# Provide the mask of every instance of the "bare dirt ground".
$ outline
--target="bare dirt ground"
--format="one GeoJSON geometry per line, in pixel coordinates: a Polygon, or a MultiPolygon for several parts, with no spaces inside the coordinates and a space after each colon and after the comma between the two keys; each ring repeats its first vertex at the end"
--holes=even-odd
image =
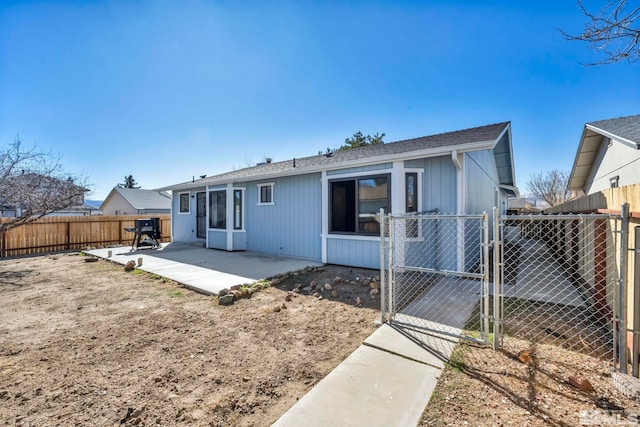
{"type": "Polygon", "coordinates": [[[578,353],[547,344],[533,345],[526,341],[507,338],[503,349],[498,351],[469,344],[459,344],[454,351],[449,364],[439,379],[436,390],[423,415],[420,426],[568,426],[591,425],[640,425],[640,402],[625,397],[614,387],[611,376],[611,361],[578,353]],[[590,382],[594,390],[582,390],[570,384],[569,376],[585,378],[590,382]],[[530,358],[523,364],[517,357],[523,349],[530,358]]]}
{"type": "MultiPolygon", "coordinates": [[[[350,285],[361,272],[352,271],[341,286],[324,290],[322,299],[307,290],[285,302],[287,290],[316,281],[322,285],[339,271],[328,270],[282,279],[281,289],[270,287],[227,307],[217,305],[215,298],[198,294],[155,276],[137,271],[126,273],[121,267],[105,261],[84,262],[84,257],[73,253],[0,261],[0,425],[180,425],[247,426],[271,424],[357,347],[374,330],[373,322],[380,314],[371,308],[380,302],[366,284],[350,285]]],[[[339,272],[348,276],[349,268],[339,272]]]]}

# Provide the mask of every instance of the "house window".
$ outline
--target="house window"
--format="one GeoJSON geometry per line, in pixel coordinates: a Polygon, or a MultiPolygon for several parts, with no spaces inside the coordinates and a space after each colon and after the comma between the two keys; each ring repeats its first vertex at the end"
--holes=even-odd
{"type": "Polygon", "coordinates": [[[190,194],[188,193],[180,193],[179,196],[179,213],[189,213],[190,211],[190,194]]]}
{"type": "MultiPolygon", "coordinates": [[[[417,212],[418,204],[418,173],[405,173],[405,213],[413,213],[417,212]]],[[[419,221],[416,219],[409,219],[406,223],[406,237],[411,238],[415,238],[419,237],[419,221]]]]}
{"type": "Polygon", "coordinates": [[[242,213],[243,205],[243,190],[238,189],[234,189],[233,193],[234,195],[234,202],[233,213],[234,211],[233,226],[234,230],[240,230],[243,228],[242,219],[243,211],[242,213]]]}
{"type": "Polygon", "coordinates": [[[216,229],[226,229],[226,190],[219,190],[217,191],[211,191],[209,194],[209,228],[216,229]]]}
{"type": "Polygon", "coordinates": [[[610,179],[610,188],[615,188],[619,187],[619,176],[615,176],[611,178],[610,179]]]}
{"type": "Polygon", "coordinates": [[[380,225],[377,216],[381,208],[388,212],[390,207],[390,175],[380,175],[376,176],[330,181],[330,231],[336,233],[351,233],[367,235],[378,235],[380,231],[380,225]]]}
{"type": "Polygon", "coordinates": [[[274,183],[267,183],[265,184],[258,184],[258,205],[274,205],[274,199],[273,195],[274,191],[274,183]]]}

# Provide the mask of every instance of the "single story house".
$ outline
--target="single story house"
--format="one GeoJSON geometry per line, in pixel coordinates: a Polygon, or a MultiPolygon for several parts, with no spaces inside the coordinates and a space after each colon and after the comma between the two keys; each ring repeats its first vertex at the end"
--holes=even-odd
{"type": "Polygon", "coordinates": [[[570,176],[569,183],[569,189],[573,191],[582,191],[587,195],[596,193],[607,188],[620,187],[640,183],[640,115],[630,116],[586,123],[584,127],[570,176]]]}
{"type": "Polygon", "coordinates": [[[173,185],[159,190],[172,190],[172,239],[179,242],[202,242],[206,247],[231,251],[245,250],[258,253],[299,258],[327,263],[372,268],[380,268],[380,229],[377,215],[380,209],[394,213],[434,211],[441,213],[474,213],[491,212],[494,206],[500,206],[502,212],[506,211],[507,196],[519,196],[515,184],[510,121],[447,133],[275,162],[268,161],[252,167],[173,185]]]}
{"type": "Polygon", "coordinates": [[[100,208],[104,215],[136,215],[171,214],[171,196],[166,193],[153,190],[130,188],[124,188],[114,187],[102,204],[100,208]]]}

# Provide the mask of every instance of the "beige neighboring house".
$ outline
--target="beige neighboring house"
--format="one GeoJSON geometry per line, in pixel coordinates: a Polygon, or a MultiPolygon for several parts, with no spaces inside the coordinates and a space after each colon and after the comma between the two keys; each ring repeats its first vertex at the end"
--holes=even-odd
{"type": "Polygon", "coordinates": [[[104,215],[134,215],[157,214],[171,214],[171,197],[168,193],[151,190],[127,188],[121,188],[115,187],[109,194],[102,204],[100,208],[104,215]]]}

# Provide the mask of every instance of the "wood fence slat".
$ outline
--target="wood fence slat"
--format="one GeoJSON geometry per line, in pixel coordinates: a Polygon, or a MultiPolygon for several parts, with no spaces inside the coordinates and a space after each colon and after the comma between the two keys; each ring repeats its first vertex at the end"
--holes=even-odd
{"type": "MultiPolygon", "coordinates": [[[[149,215],[129,215],[127,216],[70,216],[44,217],[32,223],[21,226],[3,233],[0,240],[0,257],[15,256],[65,250],[76,250],[88,246],[106,246],[116,244],[129,244],[133,238],[133,233],[124,231],[124,227],[133,227],[136,219],[149,218],[149,215]]],[[[167,242],[171,241],[171,215],[153,215],[159,218],[161,223],[162,241],[167,242]]],[[[0,221],[7,221],[7,218],[0,218],[0,221]]]]}

